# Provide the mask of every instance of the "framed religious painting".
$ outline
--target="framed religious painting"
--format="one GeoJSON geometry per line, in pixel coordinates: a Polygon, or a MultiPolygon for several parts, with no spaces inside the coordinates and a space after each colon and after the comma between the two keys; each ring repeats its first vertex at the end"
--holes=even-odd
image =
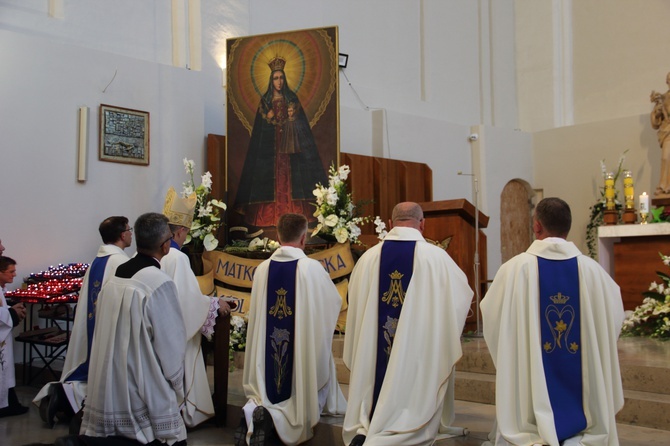
{"type": "Polygon", "coordinates": [[[149,166],[150,145],[149,120],[150,116],[148,112],[100,104],[100,130],[99,157],[100,161],[106,161],[149,166]]]}
{"type": "Polygon", "coordinates": [[[313,192],[317,183],[328,185],[328,171],[331,164],[337,166],[339,157],[339,134],[338,31],[337,26],[227,39],[227,94],[226,185],[228,193],[228,226],[232,238],[257,236],[275,238],[275,227],[280,214],[289,213],[303,213],[314,226],[315,199],[313,192]]]}

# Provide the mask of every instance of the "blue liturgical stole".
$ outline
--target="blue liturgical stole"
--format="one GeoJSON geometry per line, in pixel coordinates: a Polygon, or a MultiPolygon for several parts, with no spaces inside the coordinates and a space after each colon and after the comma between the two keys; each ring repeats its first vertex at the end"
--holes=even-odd
{"type": "Polygon", "coordinates": [[[293,261],[285,262],[270,261],[267,289],[267,300],[265,366],[265,383],[267,397],[274,405],[291,397],[294,359],[295,316],[296,290],[296,274],[298,259],[293,261]]]}
{"type": "Polygon", "coordinates": [[[96,257],[90,267],[88,282],[88,291],[87,307],[88,311],[87,320],[87,358],[85,362],[79,365],[75,371],[67,378],[71,381],[87,381],[88,377],[89,363],[91,353],[92,341],[94,331],[96,315],[96,306],[98,297],[103,281],[105,268],[110,256],[96,257]]]}
{"type": "Polygon", "coordinates": [[[541,335],[543,366],[558,440],[562,442],[584,430],[587,425],[583,407],[583,390],[581,350],[579,274],[577,257],[571,259],[558,261],[538,258],[541,335]]]}
{"type": "Polygon", "coordinates": [[[416,241],[383,241],[381,254],[379,278],[378,323],[375,382],[372,406],[372,414],[374,412],[388,364],[395,334],[405,297],[405,292],[409,285],[413,271],[414,252],[416,241]]]}

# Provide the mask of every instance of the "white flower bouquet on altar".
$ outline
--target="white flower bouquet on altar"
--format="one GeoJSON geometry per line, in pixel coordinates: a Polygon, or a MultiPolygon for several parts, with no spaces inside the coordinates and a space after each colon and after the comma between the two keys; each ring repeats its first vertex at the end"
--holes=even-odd
{"type": "Polygon", "coordinates": [[[356,208],[345,182],[350,172],[349,166],[343,164],[338,170],[332,164],[329,170],[329,183],[327,187],[318,183],[313,193],[316,198],[316,210],[313,215],[317,218],[318,223],[311,236],[321,236],[326,239],[333,237],[339,243],[351,242],[358,243],[358,238],[361,233],[360,225],[370,221],[370,217],[364,217],[357,215],[356,208]]]}
{"type": "Polygon", "coordinates": [[[186,197],[195,192],[197,199],[193,221],[188,235],[185,244],[191,243],[194,251],[202,251],[203,246],[206,251],[213,251],[218,245],[218,240],[215,235],[216,232],[222,223],[220,213],[226,209],[226,204],[221,201],[211,197],[212,176],[209,171],[202,175],[200,185],[196,187],[194,181],[194,161],[184,158],[183,161],[186,172],[190,177],[190,181],[183,183],[182,197],[186,197]]]}
{"type": "MultiPolygon", "coordinates": [[[[642,304],[635,308],[633,312],[629,314],[624,322],[622,331],[623,335],[638,336],[666,339],[670,338],[670,276],[664,273],[656,271],[662,283],[651,282],[648,292],[642,293],[644,297],[642,304]]],[[[670,257],[659,253],[664,265],[670,266],[670,257]]]]}

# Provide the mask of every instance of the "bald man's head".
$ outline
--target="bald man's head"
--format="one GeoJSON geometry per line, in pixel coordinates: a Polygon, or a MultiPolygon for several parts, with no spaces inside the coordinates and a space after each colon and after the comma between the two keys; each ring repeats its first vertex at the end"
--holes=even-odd
{"type": "Polygon", "coordinates": [[[392,221],[394,226],[411,227],[423,231],[423,210],[417,203],[411,202],[402,202],[395,206],[392,213],[392,221]]]}

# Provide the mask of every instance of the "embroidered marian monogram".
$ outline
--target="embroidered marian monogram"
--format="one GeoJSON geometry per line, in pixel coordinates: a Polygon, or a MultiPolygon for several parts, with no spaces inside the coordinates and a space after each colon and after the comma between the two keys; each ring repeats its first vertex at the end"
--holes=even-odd
{"type": "Polygon", "coordinates": [[[575,342],[570,336],[575,318],[575,311],[572,305],[566,305],[570,297],[559,292],[549,298],[554,304],[546,307],[544,316],[546,320],[553,339],[544,341],[543,347],[546,353],[552,353],[557,347],[561,348],[565,347],[568,352],[573,354],[577,353],[579,346],[578,342],[575,342]]]}
{"type": "Polygon", "coordinates": [[[274,405],[291,397],[292,389],[295,339],[295,315],[298,310],[296,298],[296,277],[298,260],[283,262],[271,260],[268,272],[268,278],[266,294],[267,304],[265,351],[265,385],[268,398],[274,405]]]}
{"type": "Polygon", "coordinates": [[[405,291],[410,287],[410,283],[413,273],[414,252],[416,241],[389,241],[383,241],[380,259],[378,292],[377,339],[375,369],[375,381],[371,413],[373,414],[389,362],[395,337],[406,295],[405,291]]]}
{"type": "Polygon", "coordinates": [[[563,260],[551,260],[538,257],[539,295],[539,310],[543,369],[558,441],[562,442],[584,430],[587,425],[584,407],[585,395],[583,391],[582,358],[580,352],[581,337],[580,316],[580,305],[581,301],[578,260],[576,257],[563,260]]]}
{"type": "Polygon", "coordinates": [[[390,279],[391,279],[388,291],[384,292],[382,296],[382,302],[392,305],[395,308],[404,303],[405,293],[401,280],[404,275],[397,270],[396,269],[393,273],[389,274],[390,279]]]}
{"type": "Polygon", "coordinates": [[[291,316],[293,313],[291,307],[287,304],[286,299],[287,291],[281,287],[280,289],[276,290],[277,299],[275,305],[270,308],[269,314],[281,320],[282,319],[287,316],[291,316]]]}

